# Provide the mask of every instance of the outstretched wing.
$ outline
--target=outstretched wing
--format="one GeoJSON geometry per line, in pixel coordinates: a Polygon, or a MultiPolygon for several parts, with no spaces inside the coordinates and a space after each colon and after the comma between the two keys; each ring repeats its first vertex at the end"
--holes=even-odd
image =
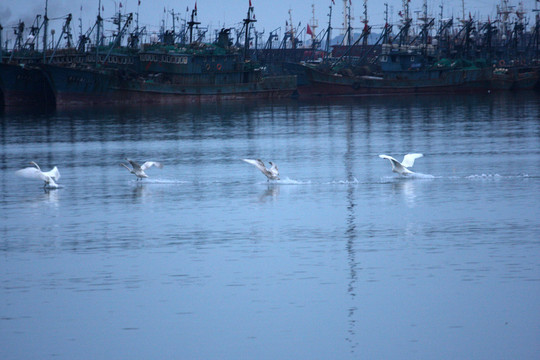
{"type": "Polygon", "coordinates": [[[396,164],[400,164],[396,159],[390,156],[386,155],[379,155],[380,158],[387,159],[395,166],[396,164]]]}
{"type": "Polygon", "coordinates": [[[22,169],[15,172],[16,175],[26,178],[40,180],[44,181],[48,181],[49,177],[36,168],[34,167],[28,167],[23,169],[22,169]]]}
{"type": "Polygon", "coordinates": [[[242,159],[242,160],[255,166],[261,171],[264,173],[268,172],[263,162],[259,159],[255,160],[249,159],[242,159]]]}
{"type": "Polygon", "coordinates": [[[157,162],[147,161],[140,167],[143,171],[151,167],[151,166],[155,166],[161,169],[164,166],[161,163],[157,162]]]}
{"type": "Polygon", "coordinates": [[[393,169],[398,170],[396,171],[400,173],[407,170],[406,169],[399,161],[398,161],[394,158],[390,156],[386,155],[379,155],[380,158],[386,159],[390,161],[392,165],[392,169],[395,170],[393,169]]]}
{"type": "Polygon", "coordinates": [[[133,170],[137,171],[142,170],[140,165],[136,162],[132,160],[128,159],[126,159],[131,165],[133,168],[133,170]]]}
{"type": "Polygon", "coordinates": [[[423,154],[419,153],[412,153],[414,154],[409,154],[405,155],[403,160],[401,164],[405,167],[412,167],[414,163],[415,159],[422,157],[423,157],[423,154]]]}
{"type": "Polygon", "coordinates": [[[53,169],[47,172],[43,172],[44,175],[52,178],[57,181],[59,181],[60,177],[60,174],[58,168],[55,166],[53,169]]]}

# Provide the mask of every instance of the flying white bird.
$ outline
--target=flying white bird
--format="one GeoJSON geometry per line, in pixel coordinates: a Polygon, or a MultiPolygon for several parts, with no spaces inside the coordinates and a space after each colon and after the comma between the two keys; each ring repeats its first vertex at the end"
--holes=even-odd
{"type": "Polygon", "coordinates": [[[38,164],[33,161],[29,162],[35,167],[29,167],[16,171],[16,175],[27,178],[40,180],[44,180],[44,187],[53,188],[58,188],[58,185],[56,183],[60,178],[60,174],[58,169],[56,166],[51,170],[47,172],[42,172],[38,164]]]}
{"type": "Polygon", "coordinates": [[[249,159],[241,159],[244,161],[251,164],[256,166],[268,179],[268,181],[271,180],[279,180],[279,173],[277,165],[272,162],[269,162],[270,166],[269,170],[260,159],[255,160],[249,159]]]}
{"type": "Polygon", "coordinates": [[[380,158],[387,159],[391,162],[392,166],[392,171],[405,176],[414,173],[408,169],[413,166],[415,159],[422,157],[424,154],[414,153],[405,155],[401,163],[394,158],[390,156],[386,155],[379,155],[380,158]]]}
{"type": "Polygon", "coordinates": [[[155,166],[161,169],[163,166],[162,164],[158,162],[148,161],[141,165],[134,161],[129,159],[125,159],[131,164],[132,168],[130,168],[126,165],[123,163],[120,164],[125,167],[129,172],[133,174],[137,177],[137,182],[140,178],[141,181],[144,178],[148,178],[148,175],[143,171],[153,166],[155,166]]]}

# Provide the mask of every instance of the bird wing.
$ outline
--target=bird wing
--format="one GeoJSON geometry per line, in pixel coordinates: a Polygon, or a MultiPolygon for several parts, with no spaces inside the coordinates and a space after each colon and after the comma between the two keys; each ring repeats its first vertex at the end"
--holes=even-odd
{"type": "Polygon", "coordinates": [[[164,166],[161,163],[157,162],[147,161],[140,167],[143,171],[151,167],[151,166],[155,166],[161,169],[164,166]]]}
{"type": "Polygon", "coordinates": [[[419,153],[415,153],[411,154],[406,154],[403,159],[402,164],[405,167],[412,167],[414,163],[415,159],[419,158],[423,156],[423,154],[419,153]]]}
{"type": "Polygon", "coordinates": [[[399,171],[400,172],[407,169],[401,164],[401,163],[394,158],[390,156],[386,155],[379,155],[380,158],[386,159],[390,161],[393,169],[398,169],[399,171]]]}
{"type": "Polygon", "coordinates": [[[131,172],[133,170],[129,168],[126,164],[122,163],[119,164],[121,165],[127,169],[127,170],[131,172]]]}
{"type": "Polygon", "coordinates": [[[398,163],[399,165],[399,162],[394,158],[390,156],[386,155],[379,155],[380,158],[387,159],[393,163],[398,163]]]}
{"type": "Polygon", "coordinates": [[[28,167],[23,169],[22,169],[15,172],[16,175],[26,178],[40,180],[47,181],[50,177],[46,175],[36,168],[34,167],[28,167]]]}
{"type": "Polygon", "coordinates": [[[126,159],[132,166],[134,171],[142,170],[140,165],[136,162],[132,160],[128,159],[126,159]]]}
{"type": "Polygon", "coordinates": [[[271,174],[276,177],[279,176],[279,173],[277,165],[274,163],[272,163],[272,165],[269,171],[270,171],[271,174]]]}
{"type": "Polygon", "coordinates": [[[266,174],[268,171],[262,161],[258,159],[257,160],[247,159],[242,159],[242,160],[255,166],[261,171],[266,174]]]}
{"type": "Polygon", "coordinates": [[[44,175],[52,178],[57,181],[59,181],[60,177],[60,174],[58,168],[55,166],[53,169],[47,172],[43,172],[44,175]]]}

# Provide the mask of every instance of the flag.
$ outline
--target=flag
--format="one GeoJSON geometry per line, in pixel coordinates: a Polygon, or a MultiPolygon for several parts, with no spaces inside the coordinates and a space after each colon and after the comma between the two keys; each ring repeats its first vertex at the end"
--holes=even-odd
{"type": "Polygon", "coordinates": [[[335,5],[335,1],[333,0],[331,0],[333,5],[335,5]]]}
{"type": "Polygon", "coordinates": [[[141,2],[140,0],[138,2],[138,6],[140,6],[141,2]]]}
{"type": "Polygon", "coordinates": [[[252,7],[252,3],[251,0],[249,0],[249,7],[252,7]]]}
{"type": "Polygon", "coordinates": [[[197,2],[195,2],[195,4],[194,9],[196,13],[197,11],[197,2]]]}
{"type": "Polygon", "coordinates": [[[119,8],[122,8],[122,3],[120,1],[119,6],[119,8]]]}
{"type": "Polygon", "coordinates": [[[312,36],[313,36],[313,33],[308,23],[306,33],[312,36]]]}

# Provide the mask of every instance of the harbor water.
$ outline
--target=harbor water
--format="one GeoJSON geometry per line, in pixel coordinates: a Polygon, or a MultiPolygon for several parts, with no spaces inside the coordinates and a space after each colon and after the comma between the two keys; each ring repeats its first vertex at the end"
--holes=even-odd
{"type": "Polygon", "coordinates": [[[56,110],[51,112],[5,110],[0,116],[0,359],[530,359],[540,355],[540,98],[536,92],[473,95],[345,98],[267,102],[56,110]],[[57,166],[61,175],[58,189],[43,189],[43,182],[18,177],[14,174],[32,161],[47,171],[57,166]],[[392,172],[390,161],[378,157],[383,153],[401,160],[406,153],[424,153],[412,166],[413,176],[403,177],[392,172]],[[127,157],[139,162],[158,161],[165,166],[145,170],[149,177],[140,181],[120,165],[127,157]],[[280,180],[270,181],[243,158],[275,162],[280,172],[280,180]]]}

